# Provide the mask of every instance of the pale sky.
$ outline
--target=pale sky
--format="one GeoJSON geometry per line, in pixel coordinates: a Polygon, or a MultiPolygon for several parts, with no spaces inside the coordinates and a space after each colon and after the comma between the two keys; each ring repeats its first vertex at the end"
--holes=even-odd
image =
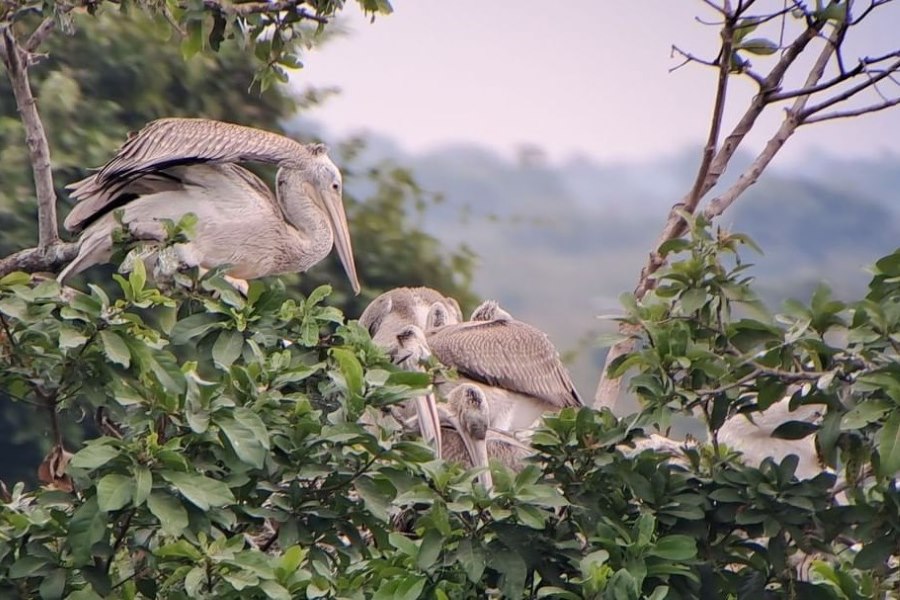
{"type": "MultiPolygon", "coordinates": [[[[554,160],[580,153],[602,161],[631,160],[675,152],[705,139],[715,82],[713,70],[692,64],[669,74],[679,60],[669,57],[672,43],[701,56],[714,56],[717,31],[694,20],[714,15],[700,0],[567,0],[561,3],[526,0],[393,0],[395,12],[371,23],[360,15],[354,2],[348,2],[344,23],[350,34],[305,55],[306,68],[291,75],[298,89],[308,85],[341,87],[342,93],[307,115],[321,122],[329,133],[341,136],[368,130],[392,137],[407,151],[418,152],[450,142],[478,143],[511,155],[522,143],[543,147],[554,160]]],[[[800,131],[784,149],[782,163],[807,156],[810,149],[823,149],[835,154],[875,156],[891,153],[900,156],[900,107],[858,119],[824,124],[800,131]]],[[[895,3],[869,24],[859,45],[868,55],[884,51],[896,43],[900,29],[900,3],[895,3]]],[[[730,106],[743,106],[753,87],[746,83],[733,87],[730,106]]],[[[768,134],[777,126],[778,113],[766,120],[768,134]]],[[[758,150],[765,138],[760,134],[749,139],[758,150]]],[[[782,5],[781,0],[762,0],[757,5],[782,5]]]]}

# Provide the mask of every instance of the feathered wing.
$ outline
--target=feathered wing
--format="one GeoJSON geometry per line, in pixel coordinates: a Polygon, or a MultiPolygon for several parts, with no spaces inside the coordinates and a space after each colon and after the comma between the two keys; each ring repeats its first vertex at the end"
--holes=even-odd
{"type": "Polygon", "coordinates": [[[149,174],[177,166],[201,163],[212,163],[216,164],[247,161],[280,164],[303,160],[309,157],[311,152],[307,147],[282,135],[234,124],[204,119],[167,118],[154,121],[129,138],[112,159],[96,173],[80,181],[67,186],[73,198],[79,201],[63,223],[68,231],[79,232],[99,215],[108,211],[133,182],[149,174]]]}
{"type": "Polygon", "coordinates": [[[558,408],[584,406],[569,374],[559,357],[558,353],[546,334],[528,324],[518,321],[496,320],[485,322],[467,322],[438,329],[428,334],[428,344],[434,356],[445,365],[456,368],[459,373],[473,380],[538,398],[558,408]]]}
{"type": "MultiPolygon", "coordinates": [[[[223,211],[232,214],[227,220],[233,221],[245,215],[241,222],[246,224],[253,215],[265,214],[264,205],[275,206],[276,201],[270,189],[250,171],[236,164],[212,164],[188,167],[174,167],[158,172],[150,173],[124,184],[103,213],[92,216],[79,241],[79,254],[59,275],[60,281],[93,265],[108,261],[112,251],[112,232],[121,226],[111,213],[112,209],[124,208],[123,222],[136,239],[161,241],[165,235],[162,219],[178,220],[189,211],[206,220],[222,219],[223,211]],[[138,197],[142,198],[140,202],[129,201],[138,197]]],[[[231,252],[231,247],[221,243],[223,253],[231,252]]]]}

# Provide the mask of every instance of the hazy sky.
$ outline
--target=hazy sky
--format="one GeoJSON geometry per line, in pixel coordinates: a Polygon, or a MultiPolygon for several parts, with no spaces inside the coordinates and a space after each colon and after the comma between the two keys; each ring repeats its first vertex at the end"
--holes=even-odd
{"type": "MultiPolygon", "coordinates": [[[[669,57],[672,43],[701,56],[714,56],[717,32],[697,22],[695,16],[712,17],[711,11],[698,0],[567,0],[561,3],[532,0],[393,0],[395,13],[370,23],[348,2],[347,35],[306,56],[306,68],[291,76],[296,86],[339,86],[343,93],[310,114],[333,133],[342,135],[367,130],[391,136],[409,151],[421,151],[448,142],[475,142],[510,154],[520,144],[537,144],[557,160],[579,152],[601,160],[625,160],[674,152],[704,139],[714,84],[713,70],[693,65],[668,73],[679,60],[669,57]]],[[[802,130],[785,148],[783,161],[806,156],[809,149],[826,147],[830,153],[859,155],[900,154],[900,107],[860,119],[825,124],[802,130]]],[[[872,55],[896,42],[900,28],[900,3],[894,3],[865,30],[861,45],[872,55]]],[[[731,107],[742,105],[753,88],[746,82],[733,88],[731,107]]],[[[777,112],[766,123],[768,133],[777,126],[777,112]]],[[[782,6],[782,0],[761,0],[758,4],[782,6]]],[[[760,134],[750,140],[759,149],[765,138],[760,134]]]]}

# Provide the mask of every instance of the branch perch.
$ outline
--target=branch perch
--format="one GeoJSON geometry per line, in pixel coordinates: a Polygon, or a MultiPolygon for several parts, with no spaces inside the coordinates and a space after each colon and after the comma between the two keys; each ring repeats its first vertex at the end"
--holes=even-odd
{"type": "Polygon", "coordinates": [[[5,64],[18,110],[25,130],[28,149],[33,172],[38,209],[39,229],[39,250],[45,250],[60,241],[57,228],[56,197],[53,184],[49,148],[43,125],[38,113],[36,103],[32,93],[27,71],[30,54],[23,49],[15,39],[9,26],[4,26],[1,31],[0,58],[5,64]]]}

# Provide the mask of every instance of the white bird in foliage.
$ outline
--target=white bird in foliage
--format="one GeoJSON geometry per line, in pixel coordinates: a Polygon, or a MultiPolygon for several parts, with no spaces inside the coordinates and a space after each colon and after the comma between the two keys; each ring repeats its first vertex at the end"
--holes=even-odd
{"type": "Polygon", "coordinates": [[[114,212],[122,209],[121,220],[135,238],[160,242],[166,238],[163,220],[177,221],[191,212],[199,218],[191,241],[175,246],[181,263],[208,269],[227,265],[227,275],[240,279],[252,279],[271,275],[305,271],[326,257],[334,245],[355,293],[360,291],[342,198],[342,177],[322,144],[304,145],[284,136],[244,126],[204,119],[169,118],[153,121],[131,137],[105,166],[89,177],[71,185],[72,197],[78,201],[64,223],[67,230],[80,234],[78,256],[59,274],[60,281],[95,264],[107,262],[112,255],[112,232],[119,227],[114,212]],[[256,176],[234,162],[258,162],[278,165],[275,194],[256,176]]]}
{"type": "Polygon", "coordinates": [[[792,412],[789,397],[774,403],[765,410],[753,413],[748,416],[737,415],[727,420],[718,431],[717,440],[732,449],[741,452],[743,461],[750,466],[758,467],[765,458],[771,458],[780,463],[788,455],[794,454],[799,458],[795,475],[800,479],[809,479],[821,473],[824,469],[817,450],[814,435],[809,435],[800,439],[785,439],[777,438],[772,435],[777,428],[788,421],[797,421],[815,424],[821,420],[823,406],[805,405],[797,406],[792,412]]]}

